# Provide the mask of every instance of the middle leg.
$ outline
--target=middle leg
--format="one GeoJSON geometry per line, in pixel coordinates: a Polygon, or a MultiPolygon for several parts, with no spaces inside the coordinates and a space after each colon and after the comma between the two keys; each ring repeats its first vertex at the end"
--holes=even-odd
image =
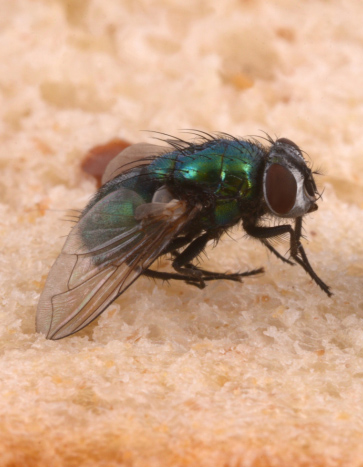
{"type": "Polygon", "coordinates": [[[172,264],[174,269],[181,274],[187,274],[193,276],[193,280],[201,282],[215,280],[229,280],[241,282],[243,277],[259,274],[263,272],[263,268],[261,268],[241,273],[235,273],[229,274],[209,271],[199,268],[191,263],[194,259],[202,253],[208,242],[211,238],[208,234],[204,234],[191,242],[189,246],[181,253],[176,256],[172,264]]]}

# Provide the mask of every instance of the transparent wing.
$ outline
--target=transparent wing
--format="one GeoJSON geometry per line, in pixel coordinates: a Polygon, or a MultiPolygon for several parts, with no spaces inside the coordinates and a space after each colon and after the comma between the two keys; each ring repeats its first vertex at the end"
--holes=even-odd
{"type": "Polygon", "coordinates": [[[143,160],[157,156],[167,151],[169,147],[165,146],[156,145],[145,143],[138,143],[128,147],[115,157],[108,165],[102,178],[102,184],[104,184],[122,173],[140,165],[143,160]]]}
{"type": "Polygon", "coordinates": [[[139,195],[131,190],[120,188],[101,199],[84,215],[70,233],[61,253],[51,269],[38,305],[36,325],[37,332],[45,333],[48,339],[60,339],[78,331],[95,319],[114,300],[131,285],[144,270],[163,252],[170,242],[199,211],[198,207],[188,208],[184,201],[174,200],[167,203],[146,203],[139,195]]]}

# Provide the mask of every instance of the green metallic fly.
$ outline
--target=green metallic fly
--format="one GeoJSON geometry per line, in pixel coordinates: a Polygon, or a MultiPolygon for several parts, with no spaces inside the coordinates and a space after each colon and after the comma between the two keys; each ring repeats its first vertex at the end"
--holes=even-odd
{"type": "Polygon", "coordinates": [[[192,261],[201,254],[210,240],[217,242],[224,232],[240,222],[247,234],[259,240],[277,257],[288,264],[298,263],[328,296],[332,295],[329,288],[314,271],[300,242],[303,216],[318,209],[316,202],[319,197],[313,175],[297,145],[286,138],[274,140],[268,137],[269,147],[265,147],[256,140],[239,139],[220,133],[217,137],[198,131],[199,141],[194,143],[175,138],[166,140],[168,147],[148,144],[136,144],[124,150],[107,167],[103,180],[104,184],[81,214],[77,223],[71,231],[60,255],[50,271],[38,305],[36,329],[50,339],[60,339],[80,330],[96,318],[141,275],[164,280],[180,280],[203,289],[207,281],[222,279],[241,282],[243,277],[261,273],[263,268],[242,273],[228,274],[207,271],[194,265],[192,261]],[[282,256],[271,244],[271,238],[289,234],[291,261],[282,256]],[[166,254],[171,254],[174,273],[162,272],[150,269],[156,258],[166,254]],[[267,227],[262,221],[268,218],[294,220],[294,227],[289,222],[267,227]]]}

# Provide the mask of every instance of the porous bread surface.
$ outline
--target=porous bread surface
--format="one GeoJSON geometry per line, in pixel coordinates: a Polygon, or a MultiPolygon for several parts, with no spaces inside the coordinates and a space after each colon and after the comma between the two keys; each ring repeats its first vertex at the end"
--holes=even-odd
{"type": "MultiPolygon", "coordinates": [[[[361,466],[363,461],[363,156],[362,19],[363,5],[359,0],[314,2],[217,0],[186,2],[179,0],[106,1],[98,0],[13,0],[0,3],[0,279],[0,466],[193,466],[361,466]],[[318,211],[306,217],[304,245],[314,269],[333,288],[334,296],[328,299],[299,267],[291,267],[268,255],[263,247],[237,229],[201,258],[206,269],[234,272],[264,266],[265,275],[245,279],[243,284],[215,281],[202,291],[182,283],[161,284],[142,277],[95,322],[80,333],[59,341],[48,341],[34,329],[36,305],[50,267],[60,251],[71,225],[62,220],[69,208],[82,208],[95,191],[95,182],[80,171],[80,162],[88,148],[117,137],[133,142],[154,141],[143,130],[154,130],[179,135],[182,128],[226,131],[234,135],[263,135],[260,130],[295,141],[326,175],[318,178],[325,190],[318,211]]],[[[162,258],[158,267],[167,271],[170,263],[162,258]]],[[[289,249],[286,242],[278,247],[283,254],[289,249]]]]}

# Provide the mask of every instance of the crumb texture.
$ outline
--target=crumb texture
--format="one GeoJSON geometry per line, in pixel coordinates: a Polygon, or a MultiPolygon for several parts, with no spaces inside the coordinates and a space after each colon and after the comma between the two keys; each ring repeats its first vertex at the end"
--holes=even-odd
{"type": "MultiPolygon", "coordinates": [[[[363,2],[322,1],[304,2],[249,0],[142,1],[65,0],[14,0],[1,2],[0,27],[0,467],[101,466],[360,467],[363,459],[363,156],[362,26],[363,2]],[[116,139],[128,142],[153,142],[150,135],[139,130],[155,130],[179,136],[182,128],[227,132],[237,136],[269,134],[294,140],[324,174],[317,179],[324,194],[318,211],[306,217],[304,245],[314,268],[335,294],[329,300],[299,267],[293,268],[268,255],[263,247],[236,229],[202,258],[205,269],[233,272],[265,266],[265,275],[245,279],[243,284],[215,281],[201,291],[179,282],[163,283],[141,278],[96,321],[79,333],[59,341],[48,341],[34,331],[36,305],[50,267],[60,251],[71,224],[63,221],[69,209],[82,209],[96,190],[96,182],[81,170],[81,162],[90,149],[116,139]]],[[[161,258],[159,268],[167,271],[171,263],[161,258]]],[[[288,250],[287,242],[277,245],[282,254],[288,250]]]]}

